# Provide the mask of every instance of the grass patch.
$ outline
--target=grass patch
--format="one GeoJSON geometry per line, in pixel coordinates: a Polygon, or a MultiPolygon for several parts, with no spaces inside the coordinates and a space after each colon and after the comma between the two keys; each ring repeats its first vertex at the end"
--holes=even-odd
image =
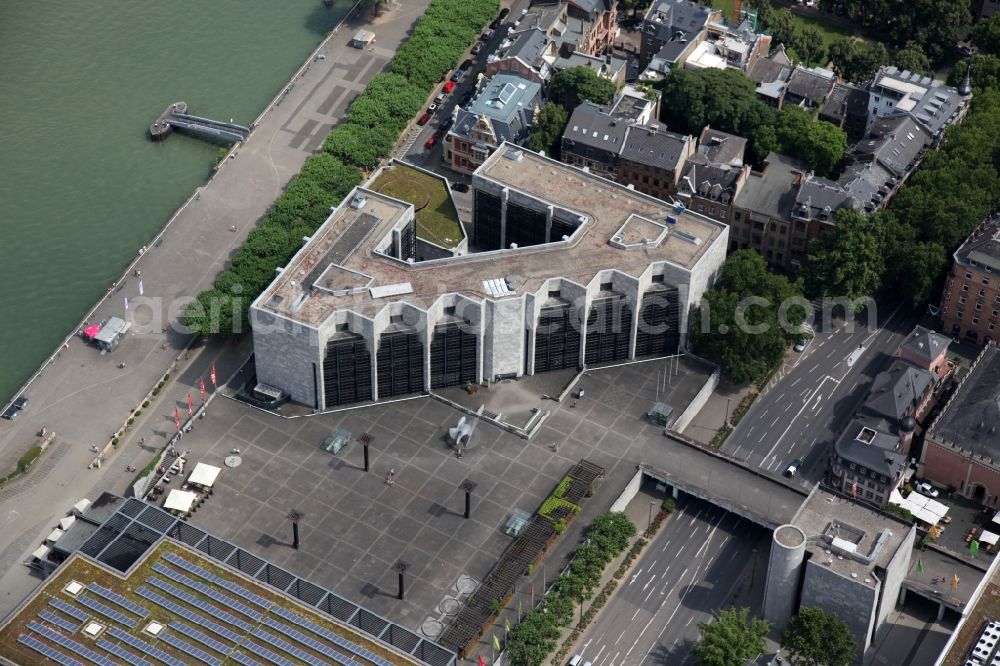
{"type": "Polygon", "coordinates": [[[443,180],[412,168],[396,164],[392,169],[385,169],[379,177],[372,185],[371,189],[387,195],[413,204],[416,209],[416,231],[417,237],[449,249],[454,247],[462,240],[463,236],[457,212],[451,201],[446,184],[443,180]]]}

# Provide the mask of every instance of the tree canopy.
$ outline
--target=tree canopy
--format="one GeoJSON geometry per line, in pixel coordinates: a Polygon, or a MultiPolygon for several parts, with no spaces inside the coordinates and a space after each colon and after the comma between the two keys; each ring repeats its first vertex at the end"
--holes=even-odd
{"type": "Polygon", "coordinates": [[[981,53],[993,55],[1000,55],[1000,15],[995,15],[988,18],[981,19],[972,30],[971,36],[974,43],[981,53]]]}
{"type": "Polygon", "coordinates": [[[798,334],[798,328],[806,316],[806,305],[800,285],[789,281],[786,277],[769,273],[764,259],[754,250],[739,250],[729,255],[715,287],[704,294],[700,307],[691,316],[691,337],[694,348],[700,354],[718,362],[736,383],[760,380],[781,362],[789,340],[798,334]]]}
{"type": "Polygon", "coordinates": [[[821,608],[802,608],[790,621],[782,636],[781,644],[790,653],[793,663],[797,666],[848,666],[854,661],[856,646],[848,626],[835,615],[825,613],[821,608]]]}
{"type": "Polygon", "coordinates": [[[585,66],[578,66],[566,69],[556,73],[552,78],[549,84],[549,93],[552,100],[560,104],[569,112],[584,101],[590,101],[600,105],[606,104],[612,100],[615,92],[615,85],[611,80],[601,77],[590,68],[585,66]]]}
{"type": "Polygon", "coordinates": [[[834,226],[813,240],[809,247],[809,263],[805,270],[807,292],[811,295],[855,299],[870,295],[879,287],[885,270],[882,239],[878,223],[882,216],[874,215],[869,217],[854,209],[841,209],[836,212],[834,226]]]}
{"type": "Polygon", "coordinates": [[[698,623],[702,638],[693,651],[698,666],[742,666],[749,660],[754,659],[764,651],[766,635],[769,629],[768,621],[750,616],[749,608],[732,609],[713,611],[713,621],[709,623],[698,623]]]}
{"type": "Polygon", "coordinates": [[[568,120],[567,110],[557,104],[547,103],[540,110],[535,120],[531,135],[525,145],[528,149],[536,151],[544,151],[546,155],[555,158],[559,156],[562,135],[568,120]]]}
{"type": "Polygon", "coordinates": [[[815,62],[822,62],[825,51],[822,32],[815,25],[807,25],[796,31],[794,35],[791,44],[799,58],[808,66],[815,62]]]}
{"type": "Polygon", "coordinates": [[[796,156],[806,161],[817,174],[824,177],[835,178],[839,173],[842,160],[847,147],[847,135],[842,129],[828,122],[814,119],[813,115],[800,107],[789,105],[778,114],[775,135],[779,151],[785,154],[796,156]]]}
{"type": "Polygon", "coordinates": [[[840,76],[854,83],[861,84],[867,83],[878,69],[889,62],[890,56],[886,47],[880,42],[864,43],[849,37],[845,37],[832,42],[829,48],[829,55],[834,71],[840,76]]]}
{"type": "Polygon", "coordinates": [[[661,119],[674,131],[697,136],[706,124],[722,131],[746,137],[750,137],[759,126],[774,123],[774,110],[758,98],[754,82],[741,71],[732,69],[721,70],[713,68],[690,70],[676,67],[664,81],[661,108],[661,119]]]}
{"type": "Polygon", "coordinates": [[[979,91],[989,88],[1000,89],[1000,57],[992,55],[980,55],[967,58],[956,64],[949,74],[947,81],[948,85],[955,87],[961,86],[968,72],[974,93],[979,95],[979,91]]]}
{"type": "Polygon", "coordinates": [[[897,51],[892,58],[893,64],[898,68],[902,70],[906,70],[924,75],[933,74],[933,69],[930,60],[917,42],[911,40],[902,48],[897,51]]]}
{"type": "Polygon", "coordinates": [[[848,19],[881,33],[892,48],[903,48],[909,40],[915,42],[933,62],[938,62],[945,58],[956,42],[966,37],[971,23],[970,3],[951,0],[908,0],[904,3],[893,0],[843,0],[848,19]]]}

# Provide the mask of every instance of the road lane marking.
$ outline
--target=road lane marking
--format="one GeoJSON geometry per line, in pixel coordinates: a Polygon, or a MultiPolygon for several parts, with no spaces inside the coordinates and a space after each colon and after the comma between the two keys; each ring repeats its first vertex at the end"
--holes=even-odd
{"type": "Polygon", "coordinates": [[[793,388],[801,381],[802,377],[798,377],[791,385],[792,389],[793,388]]]}
{"type": "Polygon", "coordinates": [[[810,411],[814,411],[818,408],[823,396],[824,395],[820,394],[816,396],[816,401],[814,405],[810,410],[810,411]]]}

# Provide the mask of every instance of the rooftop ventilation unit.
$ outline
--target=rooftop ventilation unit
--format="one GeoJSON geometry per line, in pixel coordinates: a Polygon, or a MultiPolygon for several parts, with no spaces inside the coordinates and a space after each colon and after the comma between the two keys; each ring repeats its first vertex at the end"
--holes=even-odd
{"type": "Polygon", "coordinates": [[[693,244],[697,246],[701,244],[701,239],[694,235],[684,231],[673,231],[673,235],[685,241],[693,244]]]}
{"type": "Polygon", "coordinates": [[[357,194],[352,200],[350,204],[351,208],[359,210],[364,208],[368,200],[367,196],[361,194],[357,194]]]}

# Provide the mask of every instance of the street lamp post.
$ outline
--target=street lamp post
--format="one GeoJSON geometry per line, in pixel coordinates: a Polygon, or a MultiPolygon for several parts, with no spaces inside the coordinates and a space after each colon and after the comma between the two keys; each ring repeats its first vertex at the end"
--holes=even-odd
{"type": "Polygon", "coordinates": [[[404,600],[405,588],[404,574],[408,567],[408,564],[401,560],[400,560],[394,565],[393,569],[398,573],[398,589],[397,598],[400,600],[404,600]]]}
{"type": "Polygon", "coordinates": [[[293,531],[293,549],[299,549],[299,521],[304,517],[303,513],[297,510],[292,510],[287,517],[292,523],[293,531]]]}
{"type": "Polygon", "coordinates": [[[366,432],[361,435],[358,440],[363,444],[364,467],[364,471],[366,472],[370,471],[369,446],[373,438],[370,434],[366,432]]]}
{"type": "Polygon", "coordinates": [[[467,479],[460,484],[460,489],[464,491],[465,497],[464,518],[469,520],[471,513],[471,493],[476,488],[477,484],[467,479]]]}

